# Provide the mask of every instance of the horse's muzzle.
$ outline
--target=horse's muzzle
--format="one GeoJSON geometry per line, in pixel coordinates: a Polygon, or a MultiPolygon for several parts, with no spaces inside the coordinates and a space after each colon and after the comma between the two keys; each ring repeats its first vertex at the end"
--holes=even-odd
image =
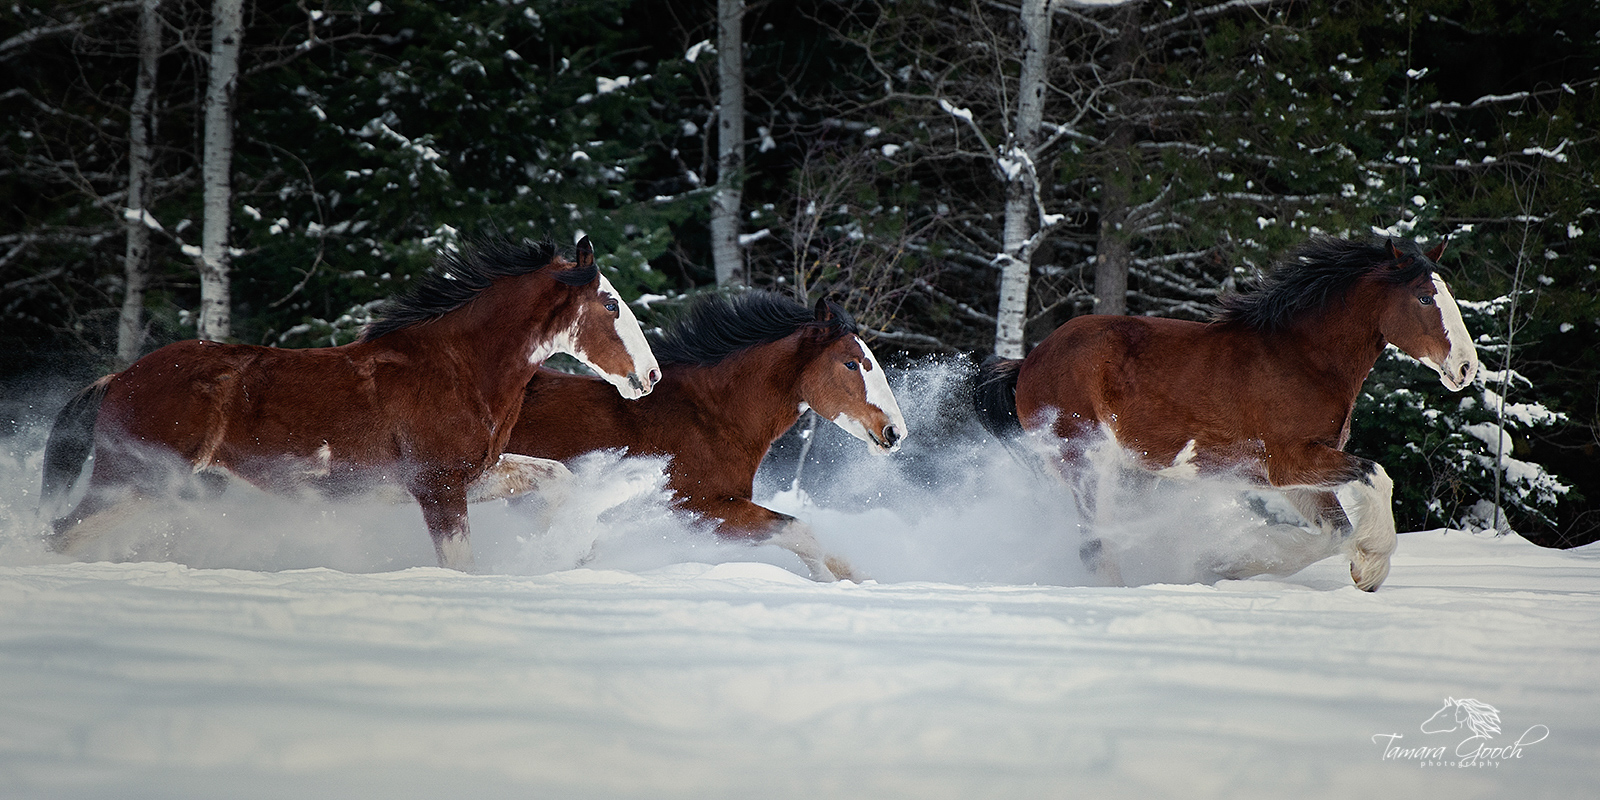
{"type": "Polygon", "coordinates": [[[894,424],[892,423],[884,427],[878,440],[878,444],[885,449],[892,452],[898,449],[900,443],[904,438],[904,433],[894,424]]]}

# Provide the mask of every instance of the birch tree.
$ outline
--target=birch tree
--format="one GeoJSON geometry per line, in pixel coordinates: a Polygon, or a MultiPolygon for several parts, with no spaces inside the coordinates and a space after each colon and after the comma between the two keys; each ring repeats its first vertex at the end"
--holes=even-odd
{"type": "Polygon", "coordinates": [[[1002,249],[995,259],[1001,274],[994,351],[1003,358],[1022,358],[1032,257],[1042,237],[1063,218],[1046,212],[1040,197],[1037,166],[1042,155],[1040,135],[1046,88],[1046,61],[1050,52],[1051,0],[1023,0],[1021,7],[1022,48],[1020,74],[1017,83],[1016,120],[1006,142],[998,150],[995,166],[1006,183],[1002,249]]]}
{"type": "Polygon", "coordinates": [[[240,45],[243,31],[242,0],[214,0],[208,84],[205,102],[205,121],[202,170],[204,214],[199,268],[201,289],[198,337],[219,342],[231,334],[231,312],[229,230],[231,221],[231,173],[233,157],[233,105],[237,85],[240,45]]]}
{"type": "Polygon", "coordinates": [[[744,0],[718,0],[718,44],[719,84],[717,185],[712,199],[711,220],[712,251],[716,280],[719,285],[739,284],[745,280],[744,263],[739,241],[739,218],[742,194],[744,130],[744,93],[742,24],[744,15],[744,0]]]}
{"type": "Polygon", "coordinates": [[[149,211],[150,181],[153,169],[153,147],[156,118],[154,99],[158,65],[162,44],[161,0],[141,0],[139,15],[139,61],[134,93],[130,107],[128,188],[124,218],[127,231],[127,240],[124,258],[124,295],[118,322],[116,360],[119,367],[130,365],[141,355],[144,338],[143,310],[145,291],[149,276],[150,232],[157,223],[149,211]]]}

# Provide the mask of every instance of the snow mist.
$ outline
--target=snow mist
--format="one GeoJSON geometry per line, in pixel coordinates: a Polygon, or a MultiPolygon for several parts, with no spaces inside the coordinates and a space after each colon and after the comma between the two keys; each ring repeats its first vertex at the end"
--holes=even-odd
{"type": "MultiPolygon", "coordinates": [[[[1071,492],[1044,464],[1053,445],[1039,436],[1007,443],[994,440],[978,426],[970,406],[971,364],[958,359],[927,359],[893,373],[892,384],[911,431],[900,454],[879,456],[830,423],[807,417],[776,445],[756,478],[755,501],[811,524],[825,547],[874,581],[997,584],[1096,585],[1077,555],[1085,534],[1071,492]]],[[[207,500],[165,500],[133,508],[81,556],[91,560],[160,560],[200,567],[274,571],[318,567],[364,573],[435,565],[433,549],[416,504],[397,490],[348,502],[270,495],[235,479],[221,496],[207,500]]],[[[704,522],[672,509],[665,487],[664,460],[599,451],[572,462],[574,482],[543,494],[471,506],[472,540],[480,570],[503,574],[536,574],[577,568],[649,571],[686,563],[759,561],[806,575],[797,557],[777,547],[721,542],[704,522]]],[[[1103,443],[1091,449],[1099,508],[1096,531],[1129,583],[1216,581],[1218,568],[1271,548],[1297,516],[1276,493],[1252,491],[1240,482],[1163,480],[1130,469],[1122,451],[1103,443]]],[[[56,509],[36,512],[46,422],[40,421],[0,441],[0,565],[69,561],[46,550],[42,538],[56,509]]]]}

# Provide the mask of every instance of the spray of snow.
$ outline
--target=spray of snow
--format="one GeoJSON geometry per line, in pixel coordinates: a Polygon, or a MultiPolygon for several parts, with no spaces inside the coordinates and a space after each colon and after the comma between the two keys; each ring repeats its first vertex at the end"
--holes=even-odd
{"type": "MultiPolygon", "coordinates": [[[[819,425],[800,487],[793,486],[796,448],[778,445],[757,477],[755,501],[811,524],[825,548],[879,582],[929,581],[987,584],[1093,585],[1099,582],[1079,561],[1085,528],[1069,489],[1047,465],[1054,445],[1043,438],[1001,443],[981,432],[969,408],[970,366],[960,361],[926,361],[894,375],[893,387],[913,434],[898,455],[883,459],[833,424],[819,425]]],[[[269,570],[326,567],[348,572],[373,572],[435,565],[433,549],[416,505],[398,491],[343,502],[270,495],[235,479],[218,498],[174,500],[134,508],[81,556],[91,560],[171,561],[194,567],[269,570]]],[[[718,540],[705,522],[673,509],[665,485],[665,461],[602,451],[573,461],[574,482],[535,495],[471,506],[472,543],[481,571],[525,576],[579,568],[641,571],[685,563],[765,562],[804,576],[799,558],[774,546],[755,547],[718,540]]],[[[1134,584],[1212,582],[1230,566],[1282,546],[1286,526],[1301,523],[1284,500],[1236,483],[1155,478],[1133,469],[1121,450],[1104,442],[1090,450],[1099,514],[1092,529],[1118,561],[1124,580],[1134,584]]],[[[40,425],[10,439],[0,467],[0,564],[51,563],[68,560],[46,550],[40,537],[49,521],[35,511],[45,429],[40,425]]]]}

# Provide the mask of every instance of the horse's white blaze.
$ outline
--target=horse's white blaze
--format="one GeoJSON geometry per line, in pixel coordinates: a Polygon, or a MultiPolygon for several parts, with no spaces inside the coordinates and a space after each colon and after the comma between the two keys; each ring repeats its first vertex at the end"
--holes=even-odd
{"type": "Polygon", "coordinates": [[[1182,449],[1174,458],[1173,462],[1170,466],[1156,471],[1157,475],[1163,477],[1190,479],[1198,477],[1199,473],[1198,465],[1193,462],[1197,452],[1196,440],[1190,439],[1182,449]]]}
{"type": "Polygon", "coordinates": [[[1452,391],[1459,391],[1472,382],[1479,365],[1475,346],[1465,325],[1459,306],[1444,281],[1435,273],[1432,277],[1436,292],[1435,302],[1440,311],[1446,334],[1451,346],[1444,364],[1434,364],[1431,359],[1423,359],[1424,363],[1438,372],[1442,383],[1452,391]]]}
{"type": "Polygon", "coordinates": [[[608,378],[624,396],[634,399],[649,393],[653,388],[650,375],[660,373],[659,365],[631,308],[623,300],[606,277],[602,275],[600,279],[600,289],[617,300],[620,312],[615,320],[615,329],[631,358],[634,372],[615,381],[608,378]]]}
{"type": "Polygon", "coordinates": [[[616,332],[632,362],[632,370],[626,374],[612,374],[600,368],[578,345],[579,321],[553,336],[545,346],[534,349],[529,356],[531,363],[539,364],[555,352],[562,352],[571,355],[615,387],[626,399],[636,399],[649,393],[653,388],[650,377],[652,373],[659,375],[659,365],[634,315],[628,305],[621,300],[607,278],[600,276],[600,290],[616,298],[620,311],[614,322],[616,332]]]}
{"type": "Polygon", "coordinates": [[[895,452],[908,432],[902,413],[888,384],[884,368],[861,339],[856,336],[856,342],[864,357],[873,364],[871,370],[864,367],[857,371],[863,382],[866,401],[890,420],[881,431],[870,431],[866,422],[842,413],[831,419],[835,424],[860,439],[877,446],[876,452],[895,452]],[[886,432],[893,429],[892,437],[886,432]]]}

